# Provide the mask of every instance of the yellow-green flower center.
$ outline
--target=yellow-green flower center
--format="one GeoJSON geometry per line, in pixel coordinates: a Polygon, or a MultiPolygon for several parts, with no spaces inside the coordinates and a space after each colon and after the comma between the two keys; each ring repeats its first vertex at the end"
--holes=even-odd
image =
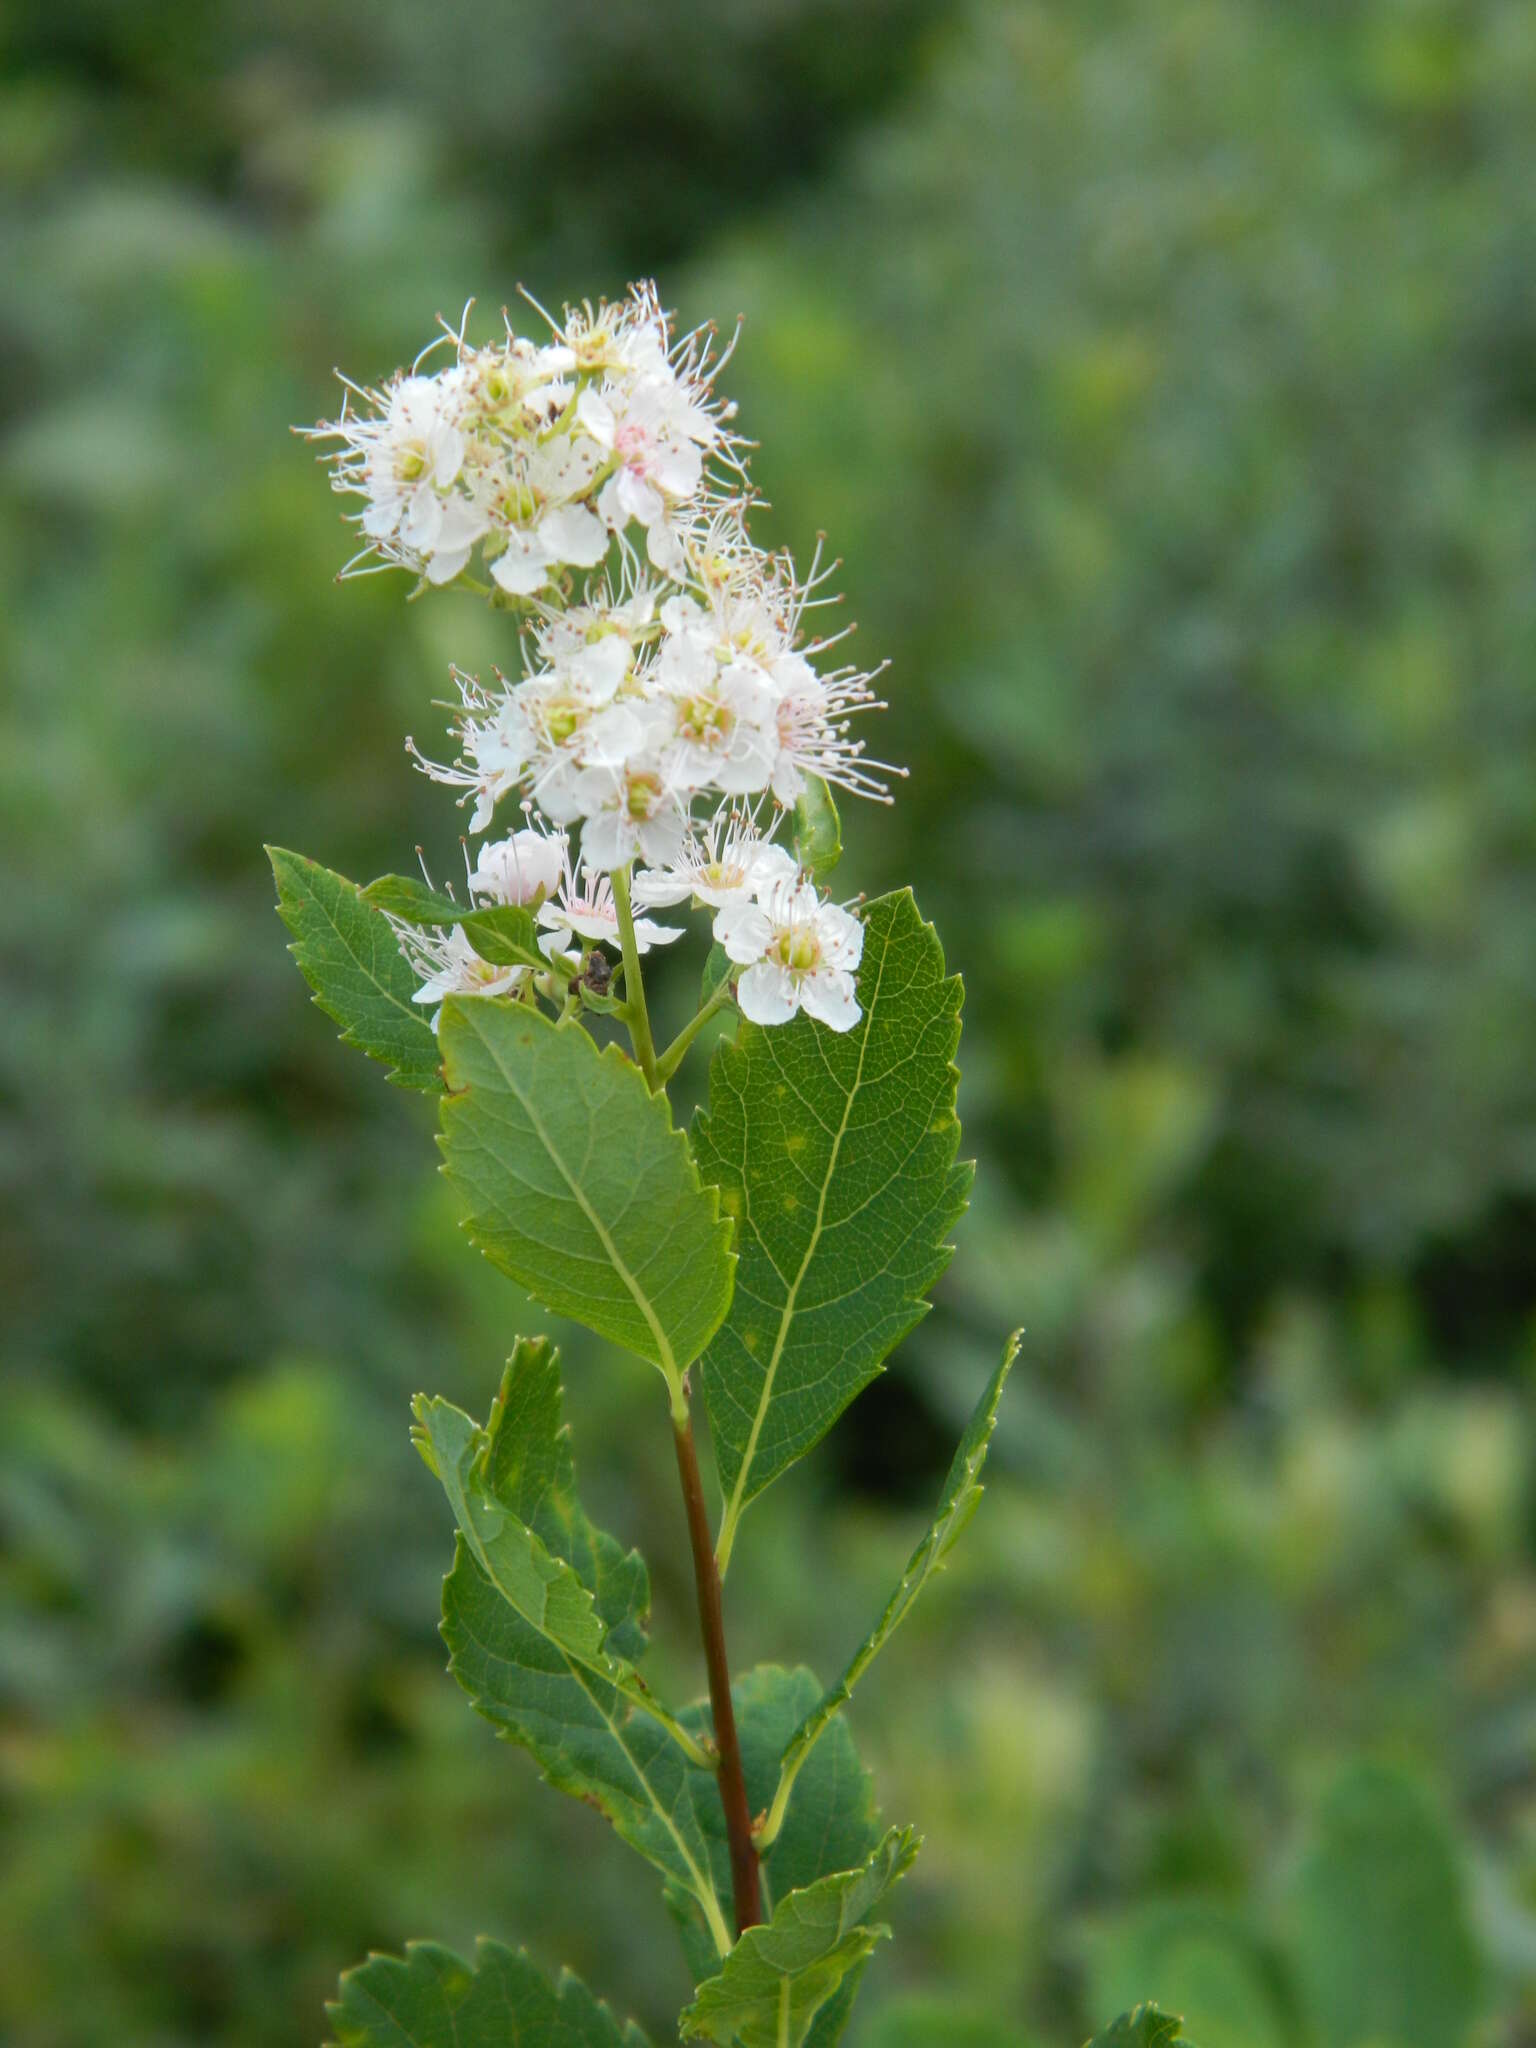
{"type": "Polygon", "coordinates": [[[638,822],[644,822],[652,816],[662,799],[662,785],[659,777],[649,773],[634,774],[629,780],[627,794],[627,808],[630,818],[638,822]]]}
{"type": "Polygon", "coordinates": [[[511,524],[524,524],[532,521],[537,517],[541,503],[539,496],[527,483],[517,483],[510,486],[502,500],[502,510],[511,524]]]}
{"type": "Polygon", "coordinates": [[[800,972],[813,970],[820,960],[820,946],[814,932],[803,928],[792,928],[779,934],[769,950],[770,956],[792,971],[800,972]]]}
{"type": "Polygon", "coordinates": [[[583,710],[572,699],[558,701],[547,708],[546,725],[552,743],[558,746],[568,740],[583,721],[583,710]]]}
{"type": "Polygon", "coordinates": [[[678,714],[679,730],[697,743],[707,743],[713,738],[727,737],[734,724],[734,718],[728,708],[717,700],[706,696],[693,696],[681,701],[678,714]]]}

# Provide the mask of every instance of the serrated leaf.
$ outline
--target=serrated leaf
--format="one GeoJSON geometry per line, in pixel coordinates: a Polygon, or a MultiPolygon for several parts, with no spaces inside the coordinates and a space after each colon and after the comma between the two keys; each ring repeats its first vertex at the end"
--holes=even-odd
{"type": "Polygon", "coordinates": [[[835,1996],[849,1971],[862,1965],[889,1928],[867,1924],[867,1916],[915,1859],[918,1844],[911,1828],[893,1829],[861,1868],[828,1876],[781,1899],[768,1921],[743,1933],[718,1973],[700,1986],[694,2001],[680,2016],[681,2035],[746,2048],[802,2048],[818,2012],[835,1996]]]}
{"type": "Polygon", "coordinates": [[[964,1210],[973,1168],[956,1160],[960,1130],[954,1113],[961,985],[946,975],[939,941],[904,890],[868,905],[858,989],[863,1016],[849,1033],[835,1034],[803,1014],[771,1029],[742,1022],[734,1041],[718,1047],[711,1062],[709,1104],[693,1126],[700,1170],[720,1188],[722,1207],[737,1221],[739,1263],[731,1311],[703,1356],[702,1379],[725,1502],[719,1549],[723,1569],[744,1507],[822,1436],[928,1308],[924,1297],[952,1256],[945,1238],[964,1210]]]}
{"type": "Polygon", "coordinates": [[[651,1096],[637,1067],[612,1044],[601,1051],[577,1023],[557,1025],[530,1007],[450,1000],[444,1005],[438,1032],[448,1090],[441,1111],[445,1173],[467,1204],[466,1227],[478,1248],[551,1310],[568,1315],[658,1366],[674,1389],[730,1306],[733,1274],[730,1222],[720,1215],[717,1191],[702,1184],[684,1135],[673,1127],[665,1096],[651,1096]]]}
{"type": "Polygon", "coordinates": [[[808,775],[803,789],[794,806],[793,829],[796,858],[815,880],[821,881],[837,866],[843,851],[838,809],[830,786],[821,778],[808,775]]]}
{"type": "Polygon", "coordinates": [[[593,1530],[577,1505],[568,1448],[561,1487],[556,1488],[551,1460],[566,1439],[548,1434],[540,1396],[553,1383],[557,1427],[559,1394],[555,1355],[544,1342],[520,1340],[508,1365],[489,1429],[481,1429],[462,1411],[442,1399],[418,1396],[413,1406],[418,1426],[413,1434],[448,1496],[460,1534],[479,1570],[508,1606],[562,1657],[677,1733],[680,1724],[651,1695],[616,1642],[596,1596],[603,1577],[611,1577],[621,1597],[613,1625],[644,1645],[634,1603],[645,1598],[645,1568],[635,1552],[623,1557],[613,1539],[593,1530]],[[544,1478],[538,1509],[546,1522],[557,1517],[559,1549],[553,1549],[517,1510],[529,1486],[518,1483],[524,1464],[544,1478]],[[534,1430],[534,1446],[505,1454],[503,1445],[517,1438],[517,1421],[534,1430]]]}
{"type": "Polygon", "coordinates": [[[719,1954],[731,1940],[712,1877],[707,1828],[719,1814],[715,1774],[689,1759],[667,1710],[646,1691],[635,1668],[643,1652],[650,1591],[643,1561],[589,1522],[577,1498],[568,1436],[561,1424],[557,1360],[547,1344],[521,1342],[514,1352],[496,1406],[478,1444],[460,1445],[456,1410],[433,1403],[430,1448],[435,1469],[463,1472],[473,1538],[461,1528],[443,1602],[443,1629],[453,1673],[478,1711],[507,1738],[530,1752],[548,1782],[598,1808],[625,1839],[689,1899],[719,1954]],[[595,1660],[567,1587],[559,1591],[558,1619],[574,1616],[574,1646],[534,1613],[541,1574],[551,1562],[566,1565],[587,1594],[602,1631],[595,1660]],[[510,1546],[509,1569],[533,1576],[530,1600],[501,1581],[510,1546]]]}
{"type": "Polygon", "coordinates": [[[364,902],[413,924],[428,927],[460,926],[480,957],[496,965],[530,965],[544,971],[551,963],[539,946],[537,927],[529,910],[517,905],[476,906],[459,904],[452,896],[436,891],[417,877],[389,875],[376,879],[361,891],[364,902]]]}
{"type": "Polygon", "coordinates": [[[387,1065],[394,1083],[424,1092],[442,1092],[441,1061],[436,1039],[420,1007],[413,1003],[417,982],[382,911],[365,900],[356,884],[305,857],[280,848],[267,847],[277,885],[279,912],[294,939],[290,949],[320,1008],[342,1027],[342,1040],[387,1065]]]}
{"type": "Polygon", "coordinates": [[[1123,2013],[1108,2026],[1093,2036],[1084,2048],[1171,2048],[1178,2042],[1181,2048],[1194,2048],[1194,2044],[1182,2035],[1182,2022],[1179,2017],[1165,2012],[1150,2002],[1144,2002],[1123,2013]]]}
{"type": "Polygon", "coordinates": [[[644,2035],[632,2020],[621,2028],[613,2014],[568,1970],[554,1983],[521,1952],[481,1938],[472,1964],[436,1943],[409,1943],[402,1959],[377,1954],[341,1977],[338,1998],[326,2007],[337,2048],[649,2048],[644,2035]]]}
{"type": "MultiPolygon", "coordinates": [[[[880,1836],[871,1775],[860,1762],[845,1724],[834,1727],[800,1775],[781,1832],[760,1866],[764,1905],[770,1912],[776,1899],[826,1876],[862,1864],[880,1836]]],[[[765,1811],[778,1779],[780,1758],[789,1737],[823,1692],[811,1670],[764,1664],[732,1682],[749,1811],[765,1811]]],[[[687,1897],[669,1893],[667,1902],[679,1924],[687,1957],[696,1979],[713,1973],[719,1960],[700,1915],[687,1897]]],[[[729,1852],[720,1802],[700,1800],[715,1887],[722,1899],[731,1896],[729,1852]]],[[[711,1728],[706,1703],[685,1708],[680,1719],[698,1735],[711,1728]]]]}
{"type": "Polygon", "coordinates": [[[994,1428],[1001,1392],[1018,1353],[1021,1332],[1009,1337],[1000,1362],[976,1406],[954,1456],[929,1529],[909,1559],[901,1579],[878,1622],[856,1652],[838,1682],[826,1692],[803,1721],[785,1748],[779,1782],[764,1833],[765,1842],[774,1842],[794,1783],[821,1736],[850,1698],[855,1684],[905,1617],[926,1583],[939,1570],[976,1510],[984,1490],[979,1477],[994,1428]]]}
{"type": "Polygon", "coordinates": [[[1423,1785],[1408,1773],[1379,1763],[1351,1765],[1335,1782],[1319,1814],[1313,1839],[1297,1871],[1289,1910],[1295,1972],[1319,2048],[1358,2048],[1359,2043],[1391,2041],[1398,2048],[1457,2048],[1468,2039],[1480,2005],[1481,1963],[1454,1839],[1423,1785]]]}

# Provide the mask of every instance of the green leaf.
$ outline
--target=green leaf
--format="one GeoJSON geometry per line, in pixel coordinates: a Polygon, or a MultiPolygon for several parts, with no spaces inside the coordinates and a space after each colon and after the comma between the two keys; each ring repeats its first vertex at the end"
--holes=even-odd
{"type": "Polygon", "coordinates": [[[851,1697],[854,1686],[906,1615],[931,1576],[938,1572],[975,1512],[984,1490],[979,1477],[992,1435],[1003,1387],[1017,1355],[1021,1334],[1015,1331],[1006,1343],[1001,1360],[975,1408],[955,1454],[928,1531],[910,1557],[898,1585],[874,1628],[855,1653],[840,1679],[823,1696],[796,1731],[784,1751],[779,1781],[761,1839],[768,1845],[776,1840],[795,1780],[822,1734],[851,1697]]]}
{"type": "Polygon", "coordinates": [[[543,1387],[554,1387],[554,1422],[558,1425],[559,1393],[556,1356],[543,1341],[518,1340],[489,1427],[483,1431],[465,1413],[440,1398],[416,1397],[414,1439],[446,1491],[462,1538],[479,1570],[511,1609],[563,1658],[681,1736],[680,1724],[647,1692],[628,1658],[609,1642],[610,1628],[599,1607],[595,1589],[609,1569],[630,1589],[617,1608],[614,1623],[644,1647],[633,1600],[644,1595],[644,1568],[635,1552],[621,1558],[614,1540],[592,1531],[574,1498],[574,1477],[564,1435],[549,1436],[537,1397],[543,1387]],[[560,1514],[560,1549],[552,1549],[517,1511],[521,1487],[507,1476],[501,1445],[518,1434],[507,1422],[511,1412],[537,1431],[531,1463],[546,1476],[539,1503],[560,1514]],[[549,1444],[565,1452],[564,1473],[557,1487],[550,1471],[549,1444]]]}
{"type": "Polygon", "coordinates": [[[526,964],[546,971],[551,964],[539,946],[537,927],[529,910],[520,906],[502,905],[478,908],[459,904],[452,896],[434,890],[419,878],[391,875],[376,879],[360,892],[366,902],[409,923],[429,927],[460,926],[480,957],[495,965],[526,964]]]}
{"type": "Polygon", "coordinates": [[[1176,2042],[1183,2048],[1195,2048],[1182,2033],[1181,2018],[1165,2012],[1152,2003],[1141,2003],[1124,2012],[1109,2025],[1093,2036],[1085,2048],[1172,2048],[1176,2042]]]}
{"type": "Polygon", "coordinates": [[[1313,1840],[1298,1870],[1291,1901],[1292,1950],[1297,1978],[1319,2048],[1357,2048],[1366,2042],[1392,2042],[1395,2048],[1462,2048],[1479,2011],[1481,1968],[1463,1875],[1451,1833],[1424,1787],[1406,1772],[1374,1763],[1354,1764],[1337,1780],[1319,1815],[1313,1840]]]}
{"type": "Polygon", "coordinates": [[[535,1758],[547,1782],[591,1804],[688,1899],[718,1954],[729,1948],[730,1938],[711,1873],[712,1857],[706,1831],[720,1813],[714,1771],[700,1767],[697,1742],[644,1687],[635,1668],[644,1650],[650,1587],[642,1560],[589,1522],[577,1500],[568,1433],[561,1426],[557,1357],[546,1343],[522,1341],[516,1348],[486,1430],[479,1431],[446,1402],[420,1403],[429,1461],[450,1492],[460,1524],[454,1566],[444,1586],[443,1625],[452,1671],[478,1711],[535,1758]]]}
{"type": "Polygon", "coordinates": [[[945,1238],[965,1208],[973,1168],[956,1160],[960,1130],[954,1113],[961,985],[946,974],[938,939],[906,890],[868,905],[858,990],[864,1016],[850,1032],[837,1035],[804,1015],[769,1029],[743,1021],[733,1042],[718,1046],[711,1063],[709,1105],[693,1126],[700,1170],[721,1189],[721,1206],[738,1222],[739,1267],[730,1314],[704,1354],[702,1380],[726,1503],[718,1552],[725,1568],[745,1505],[818,1441],[926,1310],[925,1295],[952,1256],[945,1238]]]}
{"type": "Polygon", "coordinates": [[[438,1029],[448,1090],[441,1111],[446,1175],[466,1201],[468,1233],[485,1255],[552,1310],[572,1317],[659,1367],[677,1396],[682,1374],[697,1357],[729,1307],[733,1275],[730,1222],[720,1215],[717,1191],[703,1186],[683,1134],[674,1128],[665,1096],[651,1096],[637,1067],[612,1044],[601,1051],[578,1024],[556,1025],[530,1006],[448,1001],[438,1029]]]}
{"type": "Polygon", "coordinates": [[[342,1039],[390,1067],[389,1078],[401,1086],[434,1093],[442,1091],[441,1061],[436,1039],[420,1007],[412,1002],[418,984],[383,913],[364,899],[356,884],[306,858],[280,848],[267,847],[277,884],[279,912],[294,938],[290,948],[322,1011],[343,1027],[342,1039]]]}
{"type": "MultiPolygon", "coordinates": [[[[860,1762],[845,1724],[839,1723],[819,1746],[800,1776],[781,1831],[760,1867],[764,1902],[770,1911],[775,1900],[820,1878],[862,1864],[880,1836],[871,1775],[860,1762]]],[[[749,1811],[764,1812],[779,1778],[779,1761],[788,1739],[823,1692],[812,1671],[765,1664],[732,1681],[749,1811]]],[[[697,1979],[717,1969],[719,1960],[702,1919],[688,1897],[669,1893],[667,1902],[679,1924],[688,1960],[697,1979]]],[[[700,1793],[700,1803],[715,1889],[723,1899],[731,1896],[729,1851],[720,1801],[700,1793]]],[[[700,1735],[711,1728],[707,1705],[700,1703],[683,1711],[684,1724],[700,1735]]]]}
{"type": "Polygon", "coordinates": [[[861,1965],[890,1929],[866,1924],[866,1917],[915,1859],[918,1843],[911,1828],[893,1829],[861,1868],[828,1876],[781,1899],[767,1923],[746,1930],[716,1975],[700,1986],[694,2002],[679,2017],[684,2038],[702,2037],[720,2044],[739,2042],[742,2048],[802,2048],[816,2016],[840,1988],[849,1971],[861,1965]]]}
{"type": "Polygon", "coordinates": [[[820,778],[808,775],[803,790],[794,807],[793,829],[796,858],[818,883],[837,866],[843,852],[838,811],[830,786],[820,778]]]}
{"type": "Polygon", "coordinates": [[[341,1976],[338,1999],[326,2007],[337,2048],[647,2048],[646,2038],[633,2021],[621,2028],[611,2013],[568,1971],[554,1984],[521,1952],[482,1938],[477,1944],[473,1965],[435,1943],[409,1943],[403,1959],[378,1955],[341,1976]]]}

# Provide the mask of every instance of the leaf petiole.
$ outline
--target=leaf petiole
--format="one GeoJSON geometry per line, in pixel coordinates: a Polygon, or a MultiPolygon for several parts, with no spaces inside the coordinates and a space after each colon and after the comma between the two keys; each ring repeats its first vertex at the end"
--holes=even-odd
{"type": "Polygon", "coordinates": [[[688,1049],[706,1023],[732,1001],[729,982],[722,984],[682,1030],[658,1059],[656,1069],[658,1080],[664,1084],[676,1071],[688,1049]]]}

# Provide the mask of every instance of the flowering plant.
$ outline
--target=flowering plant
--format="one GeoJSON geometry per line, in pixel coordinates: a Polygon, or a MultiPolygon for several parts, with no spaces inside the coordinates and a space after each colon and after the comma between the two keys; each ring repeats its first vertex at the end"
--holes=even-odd
{"type": "MultiPolygon", "coordinates": [[[[869,674],[827,659],[841,640],[806,623],[826,599],[819,559],[806,576],[750,539],[747,452],[714,385],[725,358],[708,329],[676,340],[650,286],[617,303],[566,311],[537,342],[512,331],[475,346],[461,327],[382,389],[349,389],[339,417],[311,431],[331,445],[335,488],[362,499],[354,574],[389,567],[477,593],[516,624],[517,676],[455,676],[454,750],[442,761],[408,743],[417,767],[470,808],[462,890],[403,875],[358,886],[298,855],[272,849],[281,911],[317,1003],[399,1084],[440,1098],[442,1158],[472,1242],[531,1295],[657,1369],[663,1383],[696,1578],[708,1700],[668,1704],[642,1675],[650,1590],[641,1557],[589,1521],[577,1498],[556,1354],[542,1337],[519,1337],[484,1425],[440,1397],[416,1398],[414,1439],[450,1503],[458,1540],[442,1608],[451,1669],[478,1711],[534,1758],[546,1782],[593,1805],[657,1872],[696,1988],[680,2019],[683,2036],[746,2045],[837,2041],[881,1926],[871,1919],[918,1850],[911,1828],[882,1829],[842,1709],[971,1517],[1014,1338],[963,1433],[933,1518],[874,1627],[829,1689],[802,1668],[729,1672],[721,1590],[747,1508],[823,1436],[922,1315],[969,1191],[954,1108],[961,991],[909,892],[838,905],[823,887],[841,852],[834,789],[886,801],[891,768],[869,760],[855,723],[876,706],[869,674]],[[649,950],[677,942],[689,906],[709,917],[713,937],[696,1014],[668,1047],[654,1043],[641,963],[649,950]],[[708,1101],[687,1134],[674,1126],[666,1085],[713,1019],[708,1101]],[[722,1509],[713,1531],[693,1434],[695,1392],[706,1409],[722,1509]]],[[[552,1983],[524,1955],[486,1941],[471,1965],[428,1943],[349,1972],[331,2016],[344,2043],[639,2043],[569,1975],[552,1983]]]]}

